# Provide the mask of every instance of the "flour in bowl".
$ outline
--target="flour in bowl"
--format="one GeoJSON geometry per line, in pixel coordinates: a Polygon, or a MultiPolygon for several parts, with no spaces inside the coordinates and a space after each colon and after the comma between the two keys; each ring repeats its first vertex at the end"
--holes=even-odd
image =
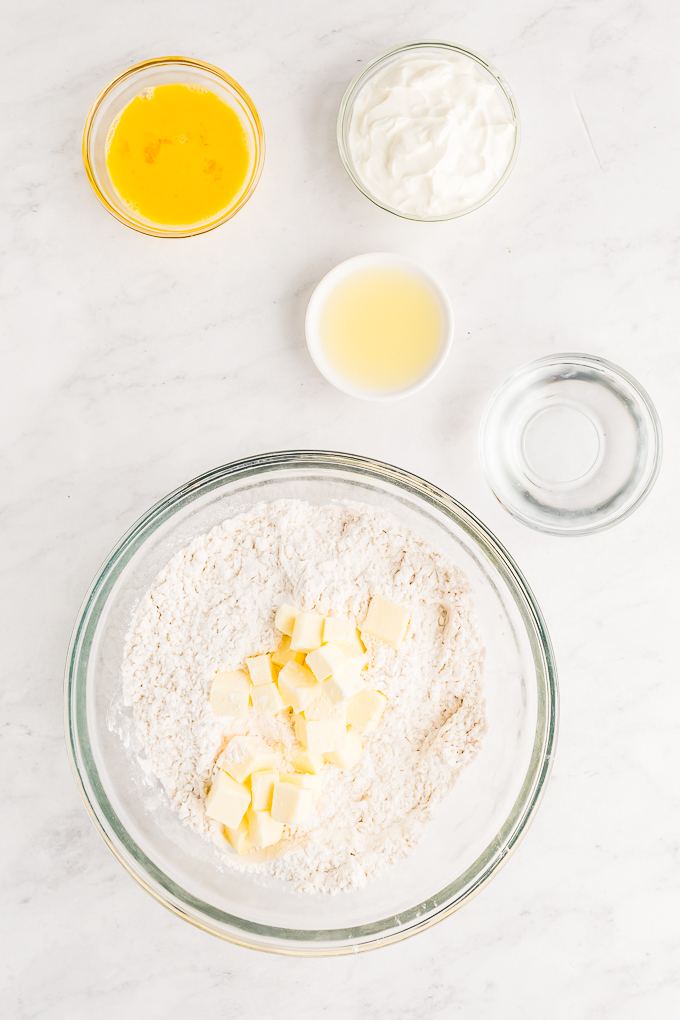
{"type": "Polygon", "coordinates": [[[126,640],[122,677],[125,703],[133,708],[134,721],[153,773],[159,778],[176,812],[196,833],[215,843],[230,866],[287,881],[296,892],[336,892],[355,889],[413,850],[440,800],[451,790],[461,769],[476,756],[485,727],[481,679],[483,648],[466,575],[415,533],[378,508],[351,502],[316,507],[294,499],[259,505],[200,536],[173,557],[141,601],[126,640]],[[220,755],[233,735],[261,737],[292,772],[291,757],[298,749],[291,713],[265,714],[251,710],[246,718],[214,716],[208,700],[216,670],[241,670],[247,657],[275,650],[279,640],[273,622],[278,605],[291,600],[302,611],[355,619],[360,629],[375,594],[410,608],[409,632],[397,650],[365,633],[369,685],[387,696],[388,704],[377,730],[365,736],[363,757],[351,771],[329,764],[323,767],[323,789],[310,816],[293,830],[287,830],[274,852],[256,851],[240,855],[227,851],[221,825],[206,815],[205,800],[220,755]]]}

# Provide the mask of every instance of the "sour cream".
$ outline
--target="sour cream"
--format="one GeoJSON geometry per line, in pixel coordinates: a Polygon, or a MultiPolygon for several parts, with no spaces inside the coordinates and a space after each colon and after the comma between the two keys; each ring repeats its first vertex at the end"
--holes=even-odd
{"type": "Polygon", "coordinates": [[[505,172],[512,158],[517,130],[513,112],[500,85],[482,72],[481,68],[471,57],[442,50],[440,55],[406,54],[391,62],[368,79],[354,101],[347,139],[355,170],[366,189],[380,204],[416,217],[444,217],[465,211],[489,195],[505,172]]]}

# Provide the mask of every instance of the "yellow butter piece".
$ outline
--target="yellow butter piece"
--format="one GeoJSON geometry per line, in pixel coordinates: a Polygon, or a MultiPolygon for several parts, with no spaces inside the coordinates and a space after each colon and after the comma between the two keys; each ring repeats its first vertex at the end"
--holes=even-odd
{"type": "Polygon", "coordinates": [[[253,686],[259,686],[271,683],[276,680],[276,673],[272,661],[272,656],[268,654],[257,655],[246,659],[246,665],[248,669],[253,686]]]}
{"type": "Polygon", "coordinates": [[[298,663],[290,662],[281,669],[278,678],[278,684],[280,692],[285,702],[293,707],[296,712],[300,712],[316,698],[321,691],[321,686],[310,670],[298,663]]]}
{"type": "Polygon", "coordinates": [[[322,693],[305,709],[304,713],[305,721],[336,720],[341,722],[344,727],[347,724],[345,707],[345,703],[334,704],[322,693]]]}
{"type": "Polygon", "coordinates": [[[275,618],[275,628],[285,635],[290,636],[293,634],[293,630],[295,619],[299,614],[299,610],[293,605],[289,603],[284,603],[278,608],[275,618]]]}
{"type": "Polygon", "coordinates": [[[259,738],[239,735],[231,739],[217,761],[217,765],[231,776],[237,783],[242,783],[255,771],[259,771],[277,767],[279,760],[278,755],[259,738]]]}
{"type": "Polygon", "coordinates": [[[270,683],[260,686],[254,686],[251,691],[251,700],[253,707],[256,711],[271,714],[275,714],[283,710],[287,706],[280,693],[276,683],[270,683]]]}
{"type": "Polygon", "coordinates": [[[210,707],[215,715],[228,715],[238,717],[243,717],[247,715],[250,689],[251,685],[247,674],[241,670],[235,671],[225,671],[216,673],[212,683],[210,695],[210,707]]]}
{"type": "Polygon", "coordinates": [[[251,805],[254,811],[266,810],[270,810],[271,806],[274,783],[279,781],[279,771],[272,769],[265,770],[252,773],[250,777],[251,799],[251,805]]]}
{"type": "Polygon", "coordinates": [[[237,828],[224,826],[224,830],[226,837],[233,848],[239,854],[247,852],[253,847],[249,837],[249,829],[245,816],[237,828]]]}
{"type": "Polygon", "coordinates": [[[342,745],[345,737],[346,730],[341,721],[331,719],[307,722],[300,714],[295,716],[295,730],[297,738],[308,750],[316,754],[323,754],[334,750],[342,745]]]}
{"type": "Polygon", "coordinates": [[[356,625],[353,621],[339,618],[327,617],[324,623],[323,636],[324,644],[330,643],[351,645],[354,644],[357,631],[356,625]]]}
{"type": "Polygon", "coordinates": [[[376,729],[387,705],[388,700],[386,696],[380,692],[372,689],[366,688],[350,698],[346,705],[346,722],[360,732],[370,733],[376,729]]]}
{"type": "Polygon", "coordinates": [[[330,643],[322,646],[307,654],[305,663],[319,681],[323,681],[329,678],[349,661],[344,651],[337,645],[330,643]]]}
{"type": "Polygon", "coordinates": [[[312,790],[287,782],[277,782],[274,787],[271,815],[274,820],[291,825],[296,825],[303,821],[312,810],[313,802],[312,790]]]}
{"type": "Polygon", "coordinates": [[[392,602],[377,594],[371,600],[366,620],[362,628],[363,632],[371,635],[385,642],[395,649],[399,646],[406,634],[411,613],[405,608],[392,602]]]}
{"type": "Polygon", "coordinates": [[[291,650],[308,653],[320,647],[322,643],[324,620],[323,616],[313,613],[300,613],[295,619],[291,641],[291,650]]]}
{"type": "Polygon", "coordinates": [[[308,773],[294,772],[296,773],[284,773],[280,775],[280,782],[287,782],[300,787],[311,791],[314,798],[318,796],[322,790],[323,778],[321,775],[312,775],[308,773]]]}
{"type": "Polygon", "coordinates": [[[205,801],[206,813],[212,818],[220,822],[226,827],[234,828],[238,827],[250,803],[251,798],[250,790],[219,769],[214,777],[212,785],[205,801]]]}
{"type": "Polygon", "coordinates": [[[361,740],[357,732],[350,728],[346,732],[344,740],[340,743],[339,747],[325,754],[326,760],[346,770],[353,768],[361,758],[363,747],[361,740]]]}
{"type": "Polygon", "coordinates": [[[293,766],[298,772],[302,772],[313,775],[321,773],[324,763],[323,755],[311,752],[306,748],[294,752],[291,756],[291,762],[293,766]]]}
{"type": "Polygon", "coordinates": [[[347,659],[345,663],[338,669],[334,673],[329,679],[324,681],[322,685],[322,690],[327,699],[334,704],[342,703],[356,694],[361,687],[362,682],[358,666],[354,660],[347,659]]]}
{"type": "Polygon", "coordinates": [[[248,835],[253,847],[262,848],[275,844],[280,840],[283,833],[283,823],[273,819],[269,811],[256,811],[249,807],[247,814],[248,835]]]}
{"type": "Polygon", "coordinates": [[[297,662],[301,664],[305,662],[305,654],[302,652],[295,652],[290,647],[291,637],[284,634],[281,638],[280,644],[272,656],[272,661],[275,665],[284,666],[290,662],[297,662]]]}

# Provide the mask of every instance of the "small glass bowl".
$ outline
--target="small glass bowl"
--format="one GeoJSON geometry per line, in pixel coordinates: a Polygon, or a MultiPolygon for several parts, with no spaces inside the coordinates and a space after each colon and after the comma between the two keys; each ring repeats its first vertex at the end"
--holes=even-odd
{"type": "Polygon", "coordinates": [[[265,146],[263,128],[255,106],[240,85],[217,67],[191,58],[170,56],[151,59],[132,66],[111,82],[97,97],[86,119],[83,136],[83,160],[88,177],[95,193],[109,213],[128,226],[141,232],[160,237],[188,237],[209,231],[233,217],[250,198],[260,178],[264,164],[265,146]],[[243,126],[249,146],[250,158],[244,184],[228,206],[212,217],[197,223],[171,226],[156,223],[131,210],[118,193],[111,180],[106,164],[107,144],[111,127],[127,105],[144,90],[161,84],[199,84],[216,94],[234,110],[243,126]]]}
{"type": "Polygon", "coordinates": [[[582,354],[559,354],[543,358],[517,369],[494,393],[483,416],[480,431],[480,456],[486,477],[499,502],[519,521],[542,532],[563,535],[586,535],[609,528],[631,514],[648,495],[656,479],[661,464],[662,438],[659,418],[647,393],[626,371],[604,359],[582,354]]]}
{"type": "Polygon", "coordinates": [[[521,133],[519,113],[514,97],[507,83],[498,70],[474,52],[444,41],[422,40],[401,45],[387,51],[376,58],[357,74],[348,87],[341,103],[337,123],[337,141],[342,162],[350,178],[359,191],[377,206],[401,218],[422,222],[438,222],[454,219],[478,209],[492,198],[501,188],[509,176],[516,162],[519,150],[521,133]],[[349,133],[355,101],[368,81],[388,64],[408,53],[437,56],[442,52],[458,54],[468,58],[476,63],[481,73],[499,87],[511,114],[515,128],[515,139],[510,159],[503,173],[494,186],[484,197],[472,205],[445,215],[421,216],[391,207],[371,193],[356,170],[349,145],[349,133]]]}

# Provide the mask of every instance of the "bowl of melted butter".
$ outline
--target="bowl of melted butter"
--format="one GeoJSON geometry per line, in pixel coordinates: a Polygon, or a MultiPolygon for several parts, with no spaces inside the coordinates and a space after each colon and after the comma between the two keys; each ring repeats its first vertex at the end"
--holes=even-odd
{"type": "Polygon", "coordinates": [[[167,57],[148,60],[126,70],[100,92],[87,117],[83,138],[83,156],[86,172],[97,197],[111,214],[130,227],[154,236],[175,237],[189,236],[210,230],[234,216],[251,197],[262,171],[265,149],[263,128],[253,102],[240,85],[217,67],[186,57],[167,57]]]}

